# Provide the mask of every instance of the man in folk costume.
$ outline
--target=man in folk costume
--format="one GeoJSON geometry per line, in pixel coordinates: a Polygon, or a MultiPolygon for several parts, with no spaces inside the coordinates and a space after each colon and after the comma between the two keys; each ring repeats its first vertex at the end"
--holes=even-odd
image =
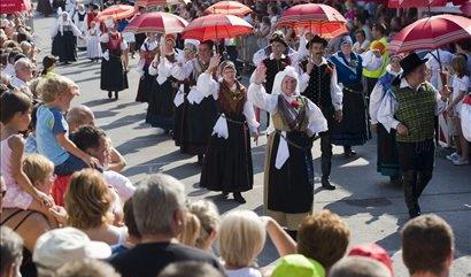
{"type": "Polygon", "coordinates": [[[140,55],[140,59],[138,63],[137,69],[141,76],[140,77],[136,99],[137,102],[148,102],[148,99],[154,87],[155,78],[149,74],[149,67],[154,59],[159,50],[159,45],[156,33],[146,33],[146,39],[142,45],[139,53],[140,55]]]}
{"type": "Polygon", "coordinates": [[[108,91],[108,98],[112,98],[112,92],[114,92],[115,99],[119,99],[118,92],[128,88],[127,70],[128,66],[127,44],[117,30],[113,20],[107,20],[105,24],[108,31],[102,34],[100,38],[101,46],[103,53],[102,57],[100,86],[101,90],[108,91]]]}
{"type": "Polygon", "coordinates": [[[222,191],[224,197],[227,197],[229,193],[233,193],[235,200],[240,203],[246,202],[241,193],[253,189],[253,167],[251,153],[250,132],[257,137],[259,124],[256,120],[253,106],[247,99],[246,89],[236,78],[237,71],[234,63],[230,61],[220,62],[221,56],[217,55],[212,57],[208,68],[198,79],[196,91],[206,97],[211,95],[216,99],[219,117],[214,127],[203,164],[200,182],[200,186],[215,191],[222,191]],[[214,72],[218,69],[218,75],[214,77],[214,72]]]}
{"type": "Polygon", "coordinates": [[[372,129],[375,129],[377,133],[377,171],[384,176],[389,176],[392,183],[400,183],[400,172],[396,142],[395,135],[396,137],[395,130],[391,130],[391,132],[387,132],[384,126],[378,122],[378,110],[385,95],[391,93],[392,81],[403,72],[400,65],[400,56],[395,55],[390,58],[390,63],[386,68],[386,74],[379,78],[370,96],[370,106],[369,104],[370,121],[372,125],[372,129]]]}
{"type": "Polygon", "coordinates": [[[180,63],[172,69],[172,76],[183,83],[175,98],[174,102],[177,108],[175,116],[174,137],[176,143],[181,149],[182,153],[198,156],[198,161],[201,165],[212,131],[212,129],[217,118],[216,102],[213,96],[203,97],[197,91],[196,84],[199,76],[208,69],[210,60],[214,53],[214,43],[211,41],[203,41],[198,46],[198,57],[191,60],[192,54],[188,55],[186,63],[180,63]]]}
{"type": "Polygon", "coordinates": [[[329,129],[325,132],[320,133],[321,143],[321,149],[322,187],[329,190],[334,190],[335,186],[331,185],[329,180],[331,171],[332,157],[331,129],[334,121],[339,122],[342,120],[342,101],[343,95],[342,91],[338,85],[337,78],[337,73],[334,64],[327,60],[324,56],[327,44],[326,40],[316,35],[307,43],[306,47],[310,52],[308,57],[299,64],[301,74],[300,79],[300,89],[303,95],[309,99],[320,108],[328,123],[329,129]]]}
{"type": "Polygon", "coordinates": [[[318,107],[306,97],[300,95],[298,74],[295,68],[289,66],[277,74],[274,81],[272,94],[268,94],[262,84],[266,76],[267,68],[261,64],[255,71],[253,81],[248,90],[248,100],[257,107],[270,113],[275,131],[270,133],[268,137],[264,179],[264,206],[268,214],[285,226],[291,235],[295,238],[299,226],[304,217],[312,212],[314,193],[314,171],[311,151],[314,134],[327,131],[327,121],[318,107]]]}
{"type": "Polygon", "coordinates": [[[399,162],[402,173],[405,201],[409,211],[410,218],[419,216],[421,212],[418,200],[432,177],[434,158],[434,117],[444,110],[449,92],[444,88],[440,94],[430,83],[425,82],[426,68],[425,63],[426,59],[422,60],[416,53],[411,53],[400,62],[403,73],[392,82],[391,93],[385,95],[378,112],[378,120],[388,132],[396,130],[396,139],[399,157],[399,162]]]}
{"type": "Polygon", "coordinates": [[[340,39],[340,51],[331,56],[330,60],[335,66],[337,72],[338,80],[343,92],[343,98],[342,121],[333,123],[332,129],[331,140],[333,144],[344,146],[344,152],[346,157],[353,157],[356,153],[352,150],[352,146],[359,145],[363,145],[369,138],[369,132],[367,124],[367,113],[362,81],[362,72],[364,68],[372,69],[377,68],[381,65],[381,56],[378,50],[366,52],[360,55],[352,52],[352,48],[353,42],[349,36],[345,36],[340,39]]]}

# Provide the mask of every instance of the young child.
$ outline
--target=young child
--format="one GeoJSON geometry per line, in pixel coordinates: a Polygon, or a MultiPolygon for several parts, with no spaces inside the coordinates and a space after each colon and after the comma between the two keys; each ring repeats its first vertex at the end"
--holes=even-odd
{"type": "Polygon", "coordinates": [[[55,174],[62,176],[69,175],[84,168],[89,167],[96,168],[99,163],[97,159],[80,150],[68,137],[68,125],[63,114],[69,110],[71,101],[74,97],[79,95],[79,87],[71,80],[62,76],[57,75],[47,78],[43,78],[40,83],[38,89],[44,104],[39,107],[37,113],[36,137],[38,153],[45,156],[55,164],[55,174]]]}
{"type": "Polygon", "coordinates": [[[22,168],[24,149],[24,142],[22,136],[18,133],[27,130],[31,117],[31,112],[32,104],[30,98],[23,93],[13,92],[6,92],[1,95],[0,100],[1,116],[0,114],[1,128],[1,161],[0,170],[5,179],[7,190],[3,203],[4,207],[13,208],[30,209],[45,212],[55,204],[51,197],[37,189],[33,185],[26,175],[22,168]]]}
{"type": "Polygon", "coordinates": [[[452,67],[454,71],[452,85],[452,99],[449,103],[446,112],[453,122],[456,132],[455,136],[456,148],[456,152],[446,157],[452,161],[454,165],[460,166],[469,164],[469,145],[464,136],[462,130],[460,113],[464,96],[468,93],[470,85],[469,71],[467,73],[467,61],[465,56],[461,55],[456,55],[452,60],[452,67]]]}
{"type": "Polygon", "coordinates": [[[99,26],[95,21],[91,21],[89,28],[86,33],[87,43],[87,58],[91,60],[92,61],[99,61],[101,57],[102,49],[101,51],[100,38],[101,32],[99,26]]]}
{"type": "Polygon", "coordinates": [[[251,277],[262,277],[261,272],[254,268],[255,260],[262,250],[265,243],[266,235],[264,223],[254,212],[247,210],[241,210],[237,211],[231,211],[222,218],[219,234],[219,242],[220,254],[224,261],[226,272],[229,277],[236,277],[240,276],[251,277]]]}

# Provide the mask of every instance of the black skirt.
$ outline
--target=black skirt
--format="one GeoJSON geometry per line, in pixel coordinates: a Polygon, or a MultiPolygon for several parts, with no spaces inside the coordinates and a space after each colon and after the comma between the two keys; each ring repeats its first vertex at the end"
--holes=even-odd
{"type": "Polygon", "coordinates": [[[152,95],[153,90],[155,89],[156,83],[156,76],[151,76],[148,72],[149,65],[145,65],[143,69],[145,73],[141,77],[139,81],[138,89],[136,99],[137,102],[149,102],[149,95],[152,95]]]}
{"type": "Polygon", "coordinates": [[[53,56],[58,56],[60,62],[73,62],[77,61],[77,53],[76,49],[77,43],[77,39],[74,35],[72,31],[64,31],[62,35],[59,31],[54,38],[52,44],[52,48],[51,52],[53,56]]]}
{"type": "Polygon", "coordinates": [[[280,138],[280,132],[275,132],[271,152],[269,170],[267,208],[271,210],[287,213],[302,213],[311,212],[314,198],[314,171],[311,151],[313,139],[309,137],[304,133],[298,132],[287,132],[288,146],[290,156],[280,170],[275,165],[280,138]]]}
{"type": "Polygon", "coordinates": [[[229,137],[227,139],[219,138],[215,135],[211,136],[210,140],[203,164],[200,181],[200,186],[213,191],[236,192],[244,192],[252,189],[253,185],[253,169],[250,142],[250,136],[247,124],[244,115],[241,115],[237,118],[227,119],[229,137]]]}
{"type": "MultiPolygon", "coordinates": [[[[161,85],[154,81],[150,87],[148,95],[148,104],[149,102],[146,118],[146,122],[150,124],[154,127],[158,127],[168,131],[173,128],[174,120],[174,105],[173,100],[175,96],[176,88],[172,87],[172,81],[168,80],[161,85]]],[[[153,78],[155,81],[155,77],[153,78]]]]}
{"type": "Polygon", "coordinates": [[[128,88],[128,83],[127,74],[124,70],[123,64],[120,56],[113,55],[109,54],[110,58],[107,62],[103,57],[101,64],[101,73],[100,86],[101,90],[110,91],[120,91],[124,90],[128,88]]]}
{"type": "Polygon", "coordinates": [[[38,0],[37,9],[37,11],[47,17],[53,13],[53,8],[51,5],[49,0],[38,0]]]}
{"type": "Polygon", "coordinates": [[[369,137],[367,122],[365,101],[363,93],[360,92],[363,91],[359,88],[354,92],[348,91],[344,89],[343,94],[343,120],[339,123],[335,121],[332,127],[332,144],[336,145],[349,146],[361,145],[365,144],[369,137]]]}
{"type": "Polygon", "coordinates": [[[400,176],[400,170],[398,158],[398,153],[396,141],[395,136],[395,130],[391,130],[391,133],[388,133],[382,124],[378,123],[377,126],[378,133],[377,146],[377,172],[381,173],[384,176],[388,176],[393,177],[400,176]]]}

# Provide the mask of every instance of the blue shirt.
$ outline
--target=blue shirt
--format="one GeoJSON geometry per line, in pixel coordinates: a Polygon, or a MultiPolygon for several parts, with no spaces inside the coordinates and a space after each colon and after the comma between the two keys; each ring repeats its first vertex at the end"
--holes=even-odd
{"type": "Polygon", "coordinates": [[[43,105],[41,105],[37,111],[36,138],[38,153],[45,156],[57,166],[65,162],[70,156],[67,152],[58,142],[55,135],[64,134],[67,136],[68,130],[68,125],[60,109],[43,105]]]}

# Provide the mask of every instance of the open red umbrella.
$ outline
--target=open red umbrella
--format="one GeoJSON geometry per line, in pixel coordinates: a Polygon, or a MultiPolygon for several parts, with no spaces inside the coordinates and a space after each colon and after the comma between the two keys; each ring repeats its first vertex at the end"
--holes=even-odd
{"type": "Polygon", "coordinates": [[[205,10],[205,14],[229,14],[239,16],[244,16],[252,12],[252,9],[241,3],[236,1],[220,1],[209,7],[205,10]]]}
{"type": "Polygon", "coordinates": [[[388,3],[388,7],[391,8],[400,8],[427,7],[431,7],[444,6],[447,4],[447,0],[389,0],[388,3]]]}
{"type": "Polygon", "coordinates": [[[443,14],[421,19],[407,26],[395,35],[388,47],[391,52],[407,52],[417,50],[425,50],[436,49],[446,44],[454,42],[463,39],[469,39],[471,42],[471,19],[461,16],[447,14],[443,14]]]}
{"type": "Polygon", "coordinates": [[[187,21],[179,16],[168,13],[162,12],[150,12],[152,13],[147,13],[137,16],[126,26],[125,31],[128,31],[136,33],[153,32],[164,33],[168,34],[173,33],[178,33],[182,32],[184,28],[188,25],[187,21]]]}
{"type": "Polygon", "coordinates": [[[346,26],[347,21],[341,13],[332,7],[324,4],[318,4],[312,3],[310,4],[302,4],[291,7],[284,12],[279,20],[277,25],[281,27],[290,27],[297,31],[308,30],[325,38],[332,38],[348,32],[346,26]]]}
{"type": "Polygon", "coordinates": [[[171,5],[182,3],[186,4],[191,3],[191,0],[138,0],[135,2],[135,6],[142,7],[155,7],[171,5]]]}
{"type": "Polygon", "coordinates": [[[31,9],[31,4],[29,0],[1,0],[0,3],[0,14],[11,14],[13,13],[27,11],[31,9]]]}
{"type": "Polygon", "coordinates": [[[466,1],[468,2],[463,3],[460,8],[460,9],[463,13],[466,16],[470,17],[471,15],[471,1],[466,1]]]}
{"type": "Polygon", "coordinates": [[[247,34],[252,32],[253,28],[250,24],[241,18],[233,15],[214,14],[197,18],[190,23],[183,31],[183,38],[188,39],[194,39],[202,41],[209,40],[214,40],[227,38],[231,38],[247,34]]]}
{"type": "Polygon", "coordinates": [[[135,14],[135,9],[133,6],[127,5],[113,5],[97,14],[97,20],[101,21],[105,20],[109,18],[116,20],[117,20],[130,17],[135,14]]]}

